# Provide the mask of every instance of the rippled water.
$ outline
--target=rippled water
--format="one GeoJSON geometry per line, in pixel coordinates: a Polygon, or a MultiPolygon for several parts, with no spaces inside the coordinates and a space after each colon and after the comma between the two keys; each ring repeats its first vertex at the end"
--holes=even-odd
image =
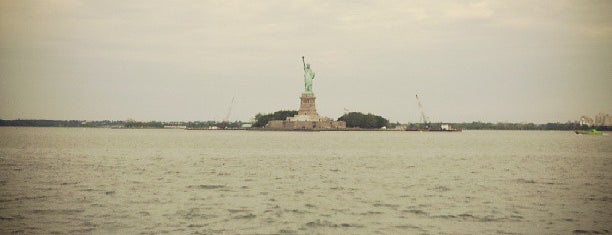
{"type": "Polygon", "coordinates": [[[128,234],[151,233],[208,234],[539,234],[610,233],[612,229],[612,136],[579,136],[570,132],[510,131],[466,131],[459,133],[379,132],[273,132],[239,131],[129,130],[70,128],[24,128],[0,127],[0,233],[79,233],[128,234]]]}

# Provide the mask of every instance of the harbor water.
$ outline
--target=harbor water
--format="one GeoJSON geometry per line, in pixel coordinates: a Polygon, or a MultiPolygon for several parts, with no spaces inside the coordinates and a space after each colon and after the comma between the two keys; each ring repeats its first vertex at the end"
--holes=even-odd
{"type": "Polygon", "coordinates": [[[58,234],[71,233],[118,234],[464,234],[583,234],[612,232],[612,137],[577,135],[569,131],[466,131],[459,133],[435,133],[380,131],[374,132],[301,132],[211,131],[1,127],[0,132],[0,234],[58,234]]]}

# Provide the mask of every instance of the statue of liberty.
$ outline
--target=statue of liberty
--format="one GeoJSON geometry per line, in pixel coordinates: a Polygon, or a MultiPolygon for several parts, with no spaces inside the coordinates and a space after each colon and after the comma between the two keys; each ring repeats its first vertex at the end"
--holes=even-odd
{"type": "Polygon", "coordinates": [[[304,60],[304,56],[302,56],[304,67],[304,75],[305,91],[304,93],[312,94],[312,88],[313,80],[315,76],[315,74],[310,68],[310,64],[306,64],[304,60]]]}

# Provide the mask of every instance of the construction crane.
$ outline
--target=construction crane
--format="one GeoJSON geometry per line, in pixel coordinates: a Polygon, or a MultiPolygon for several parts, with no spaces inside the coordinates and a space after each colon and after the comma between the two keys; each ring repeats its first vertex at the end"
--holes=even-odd
{"type": "Polygon", "coordinates": [[[231,113],[233,104],[235,99],[235,94],[232,98],[231,102],[226,115],[222,122],[216,126],[220,129],[226,129],[229,125],[229,120],[231,113]]]}
{"type": "Polygon", "coordinates": [[[425,128],[430,128],[430,123],[429,119],[425,114],[423,108],[423,107],[417,93],[416,97],[418,104],[420,112],[421,117],[421,121],[425,124],[425,128]]]}
{"type": "Polygon", "coordinates": [[[235,94],[232,98],[229,108],[224,120],[222,121],[227,122],[229,123],[229,119],[231,114],[232,109],[235,98],[235,94]]]}

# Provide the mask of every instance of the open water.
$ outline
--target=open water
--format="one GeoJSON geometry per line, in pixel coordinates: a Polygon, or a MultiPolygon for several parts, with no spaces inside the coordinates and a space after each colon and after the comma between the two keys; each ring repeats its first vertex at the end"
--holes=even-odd
{"type": "Polygon", "coordinates": [[[379,132],[274,132],[240,131],[131,130],[71,128],[26,128],[4,127],[0,129],[0,234],[51,234],[78,233],[113,234],[165,233],[178,234],[571,234],[612,233],[612,136],[582,136],[566,131],[467,131],[459,133],[379,132]]]}

